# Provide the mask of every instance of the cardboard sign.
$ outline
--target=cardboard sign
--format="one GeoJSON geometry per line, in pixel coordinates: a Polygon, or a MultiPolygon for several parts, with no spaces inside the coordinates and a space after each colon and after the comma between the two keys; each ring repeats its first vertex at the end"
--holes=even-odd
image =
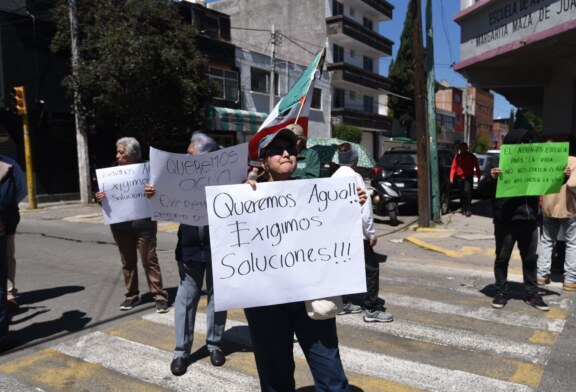
{"type": "Polygon", "coordinates": [[[212,256],[215,307],[217,311],[231,309],[279,304],[366,291],[363,239],[360,207],[354,177],[331,178],[260,183],[255,191],[247,184],[228,186],[211,186],[206,188],[212,256]]]}
{"type": "Polygon", "coordinates": [[[564,173],[568,160],[569,142],[561,143],[537,143],[506,145],[501,145],[499,165],[503,172],[498,176],[496,198],[507,197],[543,195],[559,192],[565,177],[564,173]]]}
{"type": "Polygon", "coordinates": [[[106,198],[102,201],[101,206],[103,211],[104,223],[108,225],[138,219],[149,218],[151,215],[150,205],[144,194],[144,184],[149,183],[150,171],[150,167],[149,163],[142,163],[138,164],[125,165],[96,170],[96,173],[99,189],[106,193],[106,198]]]}
{"type": "Polygon", "coordinates": [[[196,226],[204,226],[208,224],[205,187],[212,185],[239,184],[245,181],[247,176],[248,149],[246,143],[210,153],[194,155],[170,153],[153,148],[150,149],[150,159],[151,183],[155,188],[155,195],[151,199],[152,220],[171,221],[196,226]]]}

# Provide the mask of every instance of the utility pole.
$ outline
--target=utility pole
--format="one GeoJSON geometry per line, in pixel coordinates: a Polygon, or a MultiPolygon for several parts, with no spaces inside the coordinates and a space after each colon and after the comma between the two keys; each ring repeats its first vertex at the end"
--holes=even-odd
{"type": "Polygon", "coordinates": [[[442,223],[441,217],[440,198],[441,193],[439,187],[438,163],[437,144],[437,137],[435,103],[435,83],[434,60],[434,56],[432,10],[431,0],[426,0],[426,50],[427,72],[428,120],[429,144],[430,178],[432,209],[432,219],[434,223],[442,223]]]}
{"type": "MultiPolygon", "coordinates": [[[[74,108],[76,129],[77,151],[79,175],[80,200],[82,204],[88,204],[90,201],[90,177],[88,151],[88,142],[87,133],[85,129],[83,120],[79,112],[80,102],[80,96],[76,85],[74,88],[74,108]]],[[[73,78],[75,82],[78,78],[78,63],[79,59],[78,44],[77,11],[77,7],[76,0],[68,0],[71,38],[71,57],[73,78]]]]}
{"type": "Polygon", "coordinates": [[[427,136],[426,121],[427,108],[425,89],[424,52],[423,44],[420,0],[412,0],[414,12],[412,23],[413,29],[413,46],[414,60],[413,64],[414,76],[415,111],[418,167],[418,223],[420,227],[430,227],[430,214],[429,179],[428,140],[427,136]]]}
{"type": "Polygon", "coordinates": [[[271,69],[270,74],[269,109],[269,113],[271,113],[274,107],[274,100],[275,68],[275,54],[276,48],[277,34],[275,30],[275,26],[276,25],[272,24],[271,33],[271,52],[270,65],[271,69]]]}
{"type": "Polygon", "coordinates": [[[470,91],[470,87],[466,86],[464,90],[463,103],[464,125],[464,142],[470,147],[471,135],[471,119],[473,112],[473,97],[470,91]]]}

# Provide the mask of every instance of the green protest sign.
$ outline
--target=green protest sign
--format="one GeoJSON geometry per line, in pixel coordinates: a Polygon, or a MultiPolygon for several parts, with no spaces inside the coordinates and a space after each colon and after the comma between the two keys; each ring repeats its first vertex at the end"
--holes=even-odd
{"type": "Polygon", "coordinates": [[[568,158],[569,143],[536,143],[512,145],[501,145],[499,166],[503,172],[498,176],[496,198],[505,197],[543,195],[559,192],[564,180],[564,170],[567,166],[568,158]]]}

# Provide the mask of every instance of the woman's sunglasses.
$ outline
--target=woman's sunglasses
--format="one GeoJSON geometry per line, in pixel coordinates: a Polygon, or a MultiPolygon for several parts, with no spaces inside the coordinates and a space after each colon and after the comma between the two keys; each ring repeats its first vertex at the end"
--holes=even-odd
{"type": "Polygon", "coordinates": [[[284,146],[280,146],[276,147],[271,147],[267,149],[268,151],[268,155],[270,156],[283,155],[285,151],[289,153],[289,155],[293,155],[296,156],[297,154],[296,148],[293,146],[288,146],[282,147],[284,146]]]}

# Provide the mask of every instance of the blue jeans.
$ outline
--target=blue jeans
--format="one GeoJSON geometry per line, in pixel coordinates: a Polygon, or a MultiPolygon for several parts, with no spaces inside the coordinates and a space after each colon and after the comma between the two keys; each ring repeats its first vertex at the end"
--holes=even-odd
{"type": "Polygon", "coordinates": [[[344,372],[339,353],[337,332],[335,319],[321,320],[313,320],[308,317],[303,302],[244,309],[248,321],[262,392],[291,392],[295,391],[293,346],[295,334],[307,360],[316,386],[316,391],[323,392],[341,392],[348,391],[348,381],[344,372]]]}
{"type": "Polygon", "coordinates": [[[7,260],[6,237],[2,235],[0,237],[0,342],[5,339],[8,333],[9,328],[10,318],[7,307],[7,289],[8,269],[7,260]]]}
{"type": "Polygon", "coordinates": [[[174,357],[189,357],[193,342],[195,319],[203,283],[205,272],[206,278],[208,303],[207,312],[207,347],[210,352],[221,347],[222,341],[227,315],[227,311],[219,312],[214,312],[212,268],[210,263],[194,262],[182,262],[178,261],[178,266],[180,278],[180,282],[174,304],[175,310],[175,337],[176,345],[174,351],[174,357]]]}
{"type": "Polygon", "coordinates": [[[565,260],[564,265],[564,277],[566,282],[576,283],[576,218],[554,218],[544,217],[541,236],[538,263],[538,277],[543,279],[550,275],[553,249],[557,239],[558,233],[561,227],[563,227],[566,244],[565,260]]]}

